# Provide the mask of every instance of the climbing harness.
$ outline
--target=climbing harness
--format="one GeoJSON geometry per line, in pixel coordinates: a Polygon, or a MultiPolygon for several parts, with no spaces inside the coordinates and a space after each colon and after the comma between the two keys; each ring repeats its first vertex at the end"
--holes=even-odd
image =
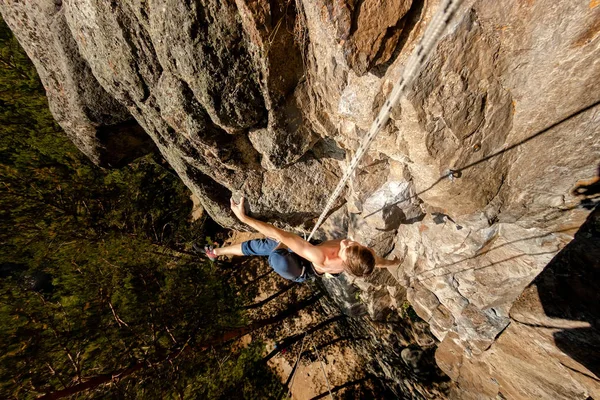
{"type": "Polygon", "coordinates": [[[322,223],[344,188],[346,183],[357,167],[362,158],[369,148],[375,137],[388,122],[391,110],[396,107],[401,97],[408,89],[433,52],[443,32],[453,18],[459,6],[465,0],[444,0],[430,22],[420,41],[407,61],[403,72],[383,106],[348,166],[338,185],[330,197],[323,211],[308,238],[309,241],[322,223]]]}

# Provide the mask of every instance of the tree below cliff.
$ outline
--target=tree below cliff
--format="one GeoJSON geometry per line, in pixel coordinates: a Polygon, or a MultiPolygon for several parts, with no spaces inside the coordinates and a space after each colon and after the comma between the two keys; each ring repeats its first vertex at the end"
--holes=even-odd
{"type": "Polygon", "coordinates": [[[94,166],[73,146],[53,120],[35,70],[4,23],[0,22],[0,205],[0,397],[22,399],[76,393],[87,398],[106,397],[109,392],[118,397],[165,398],[221,397],[233,392],[249,397],[268,397],[277,391],[279,383],[260,361],[262,349],[260,342],[238,350],[217,347],[251,326],[243,317],[236,297],[212,265],[186,253],[190,240],[205,235],[203,223],[190,224],[188,218],[191,207],[188,191],[176,177],[148,157],[120,170],[104,170],[94,166]],[[216,347],[199,355],[185,349],[206,348],[206,342],[216,347]],[[122,379],[136,371],[136,379],[122,379]]]}

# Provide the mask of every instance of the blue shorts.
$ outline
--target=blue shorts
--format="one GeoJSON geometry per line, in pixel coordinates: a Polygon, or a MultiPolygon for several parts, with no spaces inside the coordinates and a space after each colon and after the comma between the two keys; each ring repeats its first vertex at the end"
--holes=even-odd
{"type": "Polygon", "coordinates": [[[242,251],[244,255],[249,256],[253,255],[260,256],[268,256],[268,261],[271,267],[283,278],[297,282],[304,282],[306,279],[306,270],[303,266],[303,259],[288,249],[275,249],[280,243],[272,239],[256,239],[248,241],[242,243],[242,251]]]}

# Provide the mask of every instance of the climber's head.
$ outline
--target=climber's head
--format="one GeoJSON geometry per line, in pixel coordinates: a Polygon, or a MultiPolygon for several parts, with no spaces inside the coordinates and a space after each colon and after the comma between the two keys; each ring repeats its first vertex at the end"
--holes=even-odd
{"type": "Polygon", "coordinates": [[[364,277],[369,275],[373,272],[375,265],[375,257],[371,249],[361,245],[357,242],[345,239],[340,242],[340,247],[339,256],[343,261],[348,272],[357,277],[364,277]]]}

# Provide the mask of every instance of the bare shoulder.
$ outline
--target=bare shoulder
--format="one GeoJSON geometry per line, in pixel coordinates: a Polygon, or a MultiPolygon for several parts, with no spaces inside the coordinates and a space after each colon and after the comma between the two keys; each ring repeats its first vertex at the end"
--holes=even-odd
{"type": "Polygon", "coordinates": [[[315,264],[322,265],[325,261],[327,257],[327,249],[322,243],[318,245],[311,245],[311,247],[309,251],[310,255],[310,257],[305,257],[315,264]]]}
{"type": "Polygon", "coordinates": [[[324,241],[316,245],[316,247],[332,247],[336,246],[339,247],[341,242],[344,239],[333,239],[335,240],[330,240],[324,241]]]}

